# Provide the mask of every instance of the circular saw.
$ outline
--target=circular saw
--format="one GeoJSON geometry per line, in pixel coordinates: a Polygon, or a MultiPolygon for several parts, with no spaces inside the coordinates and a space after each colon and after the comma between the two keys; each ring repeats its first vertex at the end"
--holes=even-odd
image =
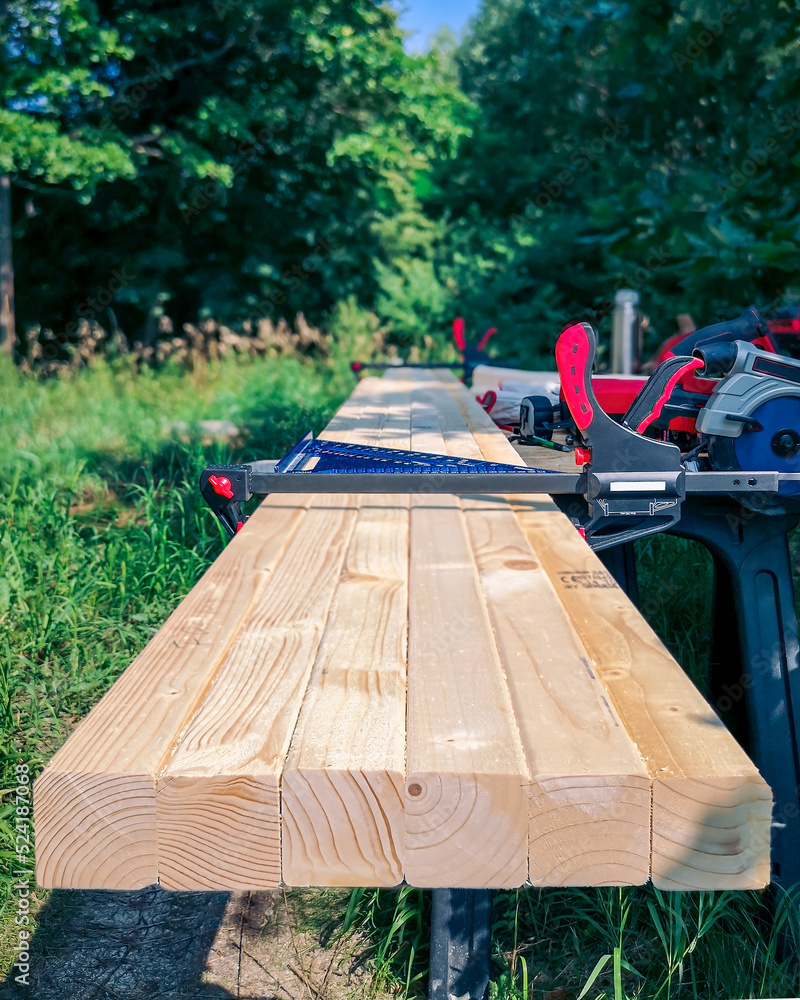
{"type": "MultiPolygon", "coordinates": [[[[698,349],[696,353],[703,362],[705,372],[720,376],[708,400],[698,414],[696,423],[697,431],[705,436],[709,465],[718,471],[772,471],[784,473],[800,473],[800,361],[770,353],[742,340],[698,349]]],[[[781,507],[780,498],[800,497],[800,483],[789,480],[781,483],[780,496],[773,506],[781,507]]]]}

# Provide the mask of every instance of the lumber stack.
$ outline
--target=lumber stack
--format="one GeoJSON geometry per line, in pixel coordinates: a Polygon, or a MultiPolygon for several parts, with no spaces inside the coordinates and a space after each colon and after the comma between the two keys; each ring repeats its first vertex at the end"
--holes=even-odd
{"type": "MultiPolygon", "coordinates": [[[[759,887],[768,882],[771,793],[751,762],[550,498],[420,496],[270,496],[46,768],[34,788],[37,874],[46,887],[133,889],[156,882],[173,889],[243,889],[295,885],[480,887],[654,883],[668,889],[759,887]]],[[[514,463],[522,461],[465,389],[451,377],[399,369],[380,379],[364,379],[324,432],[328,438],[514,463]]]]}

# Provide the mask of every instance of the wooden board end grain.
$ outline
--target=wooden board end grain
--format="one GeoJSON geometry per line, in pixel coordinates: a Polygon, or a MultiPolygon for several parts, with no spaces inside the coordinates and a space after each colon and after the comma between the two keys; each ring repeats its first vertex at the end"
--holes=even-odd
{"type": "Polygon", "coordinates": [[[35,807],[36,873],[37,883],[45,888],[118,889],[140,889],[157,881],[157,841],[155,817],[155,785],[152,775],[120,772],[84,773],[50,766],[39,777],[34,785],[35,807]]]}
{"type": "MultiPolygon", "coordinates": [[[[288,885],[393,886],[402,881],[404,870],[404,810],[406,687],[408,596],[409,497],[381,495],[363,498],[282,777],[283,877],[288,885]]],[[[403,381],[383,380],[370,401],[380,411],[358,442],[407,449],[410,443],[410,389],[403,381]]]]}
{"type": "Polygon", "coordinates": [[[255,513],[248,539],[234,539],[155,636],[61,748],[34,784],[34,814],[38,881],[43,887],[136,889],[158,881],[156,774],[168,759],[182,728],[186,725],[205,696],[241,624],[301,521],[302,508],[255,513]]]}

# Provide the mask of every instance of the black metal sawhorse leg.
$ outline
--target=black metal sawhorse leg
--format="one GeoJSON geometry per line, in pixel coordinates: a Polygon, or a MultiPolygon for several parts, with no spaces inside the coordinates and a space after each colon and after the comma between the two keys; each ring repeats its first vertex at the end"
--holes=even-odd
{"type": "Polygon", "coordinates": [[[487,994],[490,968],[492,891],[483,889],[433,889],[432,894],[431,939],[429,976],[429,1000],[483,1000],[487,994]]]}
{"type": "Polygon", "coordinates": [[[634,604],[638,606],[638,588],[634,542],[626,542],[601,551],[597,553],[600,560],[613,577],[616,582],[634,604]]]}
{"type": "Polygon", "coordinates": [[[768,515],[747,510],[728,498],[686,500],[681,521],[672,533],[700,542],[712,553],[715,569],[714,624],[710,694],[713,705],[752,758],[774,793],[772,848],[773,880],[785,888],[800,883],[800,764],[797,739],[800,732],[800,651],[787,532],[797,524],[798,515],[768,515]]]}

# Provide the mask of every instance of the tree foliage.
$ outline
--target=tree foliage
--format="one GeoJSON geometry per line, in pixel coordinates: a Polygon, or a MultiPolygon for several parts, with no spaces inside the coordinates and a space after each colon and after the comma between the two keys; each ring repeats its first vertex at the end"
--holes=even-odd
{"type": "Polygon", "coordinates": [[[393,10],[366,0],[301,0],[288,4],[272,0],[218,0],[206,2],[30,0],[10,9],[2,38],[8,58],[0,122],[4,169],[13,171],[20,198],[34,191],[35,216],[28,218],[17,208],[18,311],[26,318],[63,326],[80,318],[105,319],[96,305],[116,269],[133,276],[124,288],[113,289],[115,319],[152,337],[165,310],[185,320],[210,311],[229,319],[291,315],[301,308],[315,317],[352,293],[368,303],[378,294],[378,268],[431,243],[431,225],[420,211],[417,186],[435,158],[455,152],[467,103],[454,83],[438,79],[435,56],[413,58],[405,53],[393,10]],[[98,174],[104,185],[91,184],[92,200],[80,195],[98,174]]]}
{"type": "Polygon", "coordinates": [[[800,24],[796,0],[754,4],[746,0],[664,0],[646,5],[607,0],[579,4],[576,0],[487,0],[458,56],[463,89],[480,108],[473,134],[462,142],[457,157],[439,173],[441,193],[430,207],[448,218],[451,237],[441,249],[441,272],[452,275],[466,310],[482,324],[498,320],[533,347],[550,344],[559,324],[584,315],[603,323],[615,289],[638,288],[657,334],[673,333],[675,314],[689,310],[700,323],[730,315],[753,300],[765,306],[797,293],[798,275],[800,128],[797,62],[800,24]]]}
{"type": "Polygon", "coordinates": [[[7,56],[0,64],[0,172],[17,173],[55,185],[68,181],[76,189],[93,189],[100,181],[135,176],[135,165],[129,151],[109,136],[98,142],[86,130],[84,116],[88,109],[111,96],[113,90],[103,78],[102,70],[132,56],[130,48],[122,43],[118,31],[99,25],[95,5],[81,0],[66,0],[57,4],[46,0],[5,4],[0,20],[0,48],[7,56]]]}
{"type": "Polygon", "coordinates": [[[587,315],[603,327],[616,288],[638,287],[656,335],[669,334],[679,311],[709,322],[754,301],[764,306],[797,294],[800,148],[799,0],[656,0],[648,5],[609,0],[485,0],[460,45],[443,32],[427,56],[407,55],[392,7],[376,0],[185,0],[20,0],[7,6],[0,33],[0,168],[14,177],[18,307],[21,319],[64,330],[81,318],[113,323],[148,341],[178,324],[211,314],[228,322],[304,312],[317,323],[349,296],[377,312],[400,344],[420,343],[463,312],[474,331],[495,324],[502,330],[498,350],[525,361],[548,353],[561,324],[587,315]]]}

